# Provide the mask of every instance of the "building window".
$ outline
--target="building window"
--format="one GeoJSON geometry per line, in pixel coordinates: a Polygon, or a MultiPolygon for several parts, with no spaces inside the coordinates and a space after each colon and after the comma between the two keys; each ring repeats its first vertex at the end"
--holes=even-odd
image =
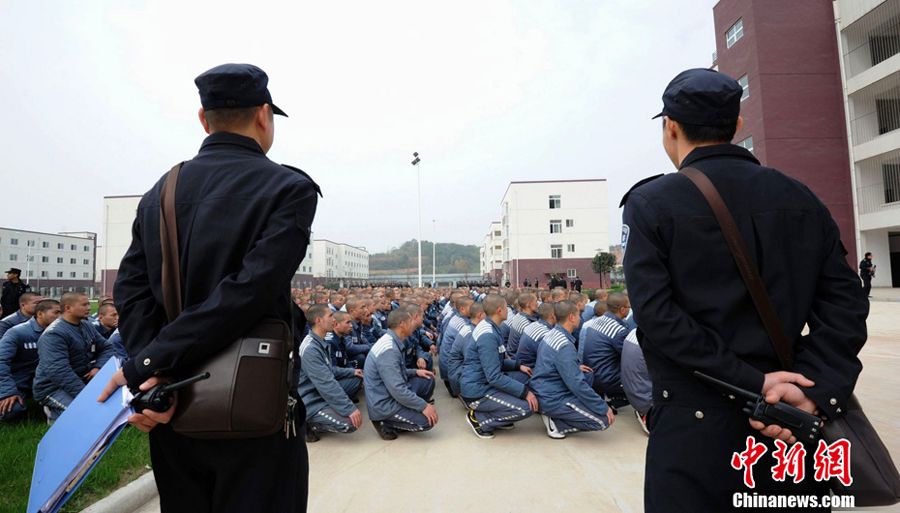
{"type": "Polygon", "coordinates": [[[575,245],[573,244],[568,244],[567,247],[567,251],[571,253],[574,253],[575,251],[575,245]]]}
{"type": "Polygon", "coordinates": [[[16,238],[11,238],[10,241],[10,245],[18,245],[18,239],[16,238]]]}
{"type": "Polygon", "coordinates": [[[47,256],[42,256],[41,258],[41,262],[44,263],[49,263],[49,257],[47,256]]]}
{"type": "Polygon", "coordinates": [[[740,101],[742,102],[746,100],[750,95],[749,90],[749,86],[748,77],[746,74],[738,79],[738,83],[740,84],[743,90],[742,95],[740,101]]]}
{"type": "Polygon", "coordinates": [[[34,275],[34,271],[32,270],[28,270],[27,272],[27,276],[29,277],[33,277],[34,275]]]}
{"type": "Polygon", "coordinates": [[[41,271],[40,277],[44,278],[48,277],[48,272],[46,271],[41,271]]]}
{"type": "Polygon", "coordinates": [[[49,242],[45,241],[43,241],[42,244],[42,248],[49,248],[49,242]]]}
{"type": "Polygon", "coordinates": [[[869,35],[869,43],[872,65],[874,66],[900,52],[900,38],[897,34],[897,29],[896,20],[881,34],[869,35]]]}
{"type": "Polygon", "coordinates": [[[497,230],[495,231],[494,232],[494,236],[498,237],[502,235],[502,232],[498,230],[497,230]]]}
{"type": "Polygon", "coordinates": [[[59,250],[63,250],[64,248],[64,244],[62,243],[58,243],[57,245],[57,249],[59,250]]]}
{"type": "Polygon", "coordinates": [[[33,240],[27,240],[26,244],[28,248],[29,247],[34,247],[35,245],[35,241],[33,240]]]}
{"type": "Polygon", "coordinates": [[[62,271],[58,271],[56,275],[57,278],[61,278],[63,277],[63,273],[62,271]]]}
{"type": "Polygon", "coordinates": [[[83,278],[89,278],[89,274],[91,273],[88,272],[84,272],[83,274],[83,278]]]}
{"type": "Polygon", "coordinates": [[[551,220],[550,223],[550,232],[551,234],[556,233],[561,233],[562,229],[562,224],[561,220],[551,220]]]}
{"type": "Polygon", "coordinates": [[[900,128],[900,99],[876,99],[875,101],[878,124],[878,134],[882,135],[900,128]]]}
{"type": "Polygon", "coordinates": [[[90,260],[88,259],[84,259],[83,262],[84,265],[88,265],[90,264],[90,260]]]}
{"type": "Polygon", "coordinates": [[[27,255],[26,257],[26,261],[29,262],[34,262],[35,257],[32,255],[27,255]]]}
{"type": "Polygon", "coordinates": [[[556,259],[561,259],[563,255],[562,254],[562,245],[552,245],[550,246],[551,252],[551,258],[556,259]]]}
{"type": "Polygon", "coordinates": [[[494,248],[496,250],[502,250],[502,245],[495,245],[494,248]]]}
{"type": "Polygon", "coordinates": [[[83,247],[84,252],[89,252],[90,250],[90,246],[86,246],[88,245],[84,246],[83,247]]]}
{"type": "Polygon", "coordinates": [[[549,208],[552,209],[557,209],[561,208],[561,196],[559,195],[550,195],[549,198],[549,208]]]}
{"type": "Polygon", "coordinates": [[[574,220],[572,219],[567,219],[565,224],[566,228],[570,228],[574,227],[574,220]]]}
{"type": "Polygon", "coordinates": [[[78,248],[77,247],[75,244],[71,244],[70,246],[70,250],[73,251],[74,251],[78,248]]]}
{"type": "Polygon", "coordinates": [[[750,136],[735,144],[736,145],[746,149],[751,152],[753,152],[753,140],[752,136],[750,136]]]}
{"type": "Polygon", "coordinates": [[[900,164],[882,164],[882,170],[884,189],[884,203],[892,203],[900,201],[900,164]]]}
{"type": "Polygon", "coordinates": [[[743,23],[741,18],[736,21],[726,32],[726,44],[727,48],[731,48],[735,43],[743,37],[743,23]]]}
{"type": "Polygon", "coordinates": [[[77,259],[73,258],[70,259],[70,264],[75,264],[77,263],[77,259]]]}
{"type": "Polygon", "coordinates": [[[71,278],[75,278],[77,277],[77,273],[75,272],[71,272],[70,275],[71,278]]]}
{"type": "Polygon", "coordinates": [[[61,257],[57,257],[57,262],[58,264],[62,264],[63,262],[63,258],[61,257]]]}
{"type": "Polygon", "coordinates": [[[13,262],[17,261],[17,254],[10,254],[9,259],[9,260],[13,262]]]}
{"type": "Polygon", "coordinates": [[[567,272],[567,277],[570,278],[574,278],[577,276],[577,272],[576,269],[568,269],[567,272]]]}

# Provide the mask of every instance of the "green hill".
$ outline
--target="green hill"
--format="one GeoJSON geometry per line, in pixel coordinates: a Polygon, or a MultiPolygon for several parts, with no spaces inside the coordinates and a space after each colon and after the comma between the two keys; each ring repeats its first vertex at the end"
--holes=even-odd
{"type": "MultiPolygon", "coordinates": [[[[474,245],[464,245],[452,243],[437,243],[437,273],[465,273],[476,275],[480,272],[480,261],[479,247],[474,245]]],[[[387,252],[370,254],[369,259],[369,266],[370,274],[379,274],[385,272],[400,273],[418,268],[418,260],[417,241],[413,239],[404,243],[398,248],[393,248],[387,252]]],[[[423,272],[432,272],[432,243],[428,241],[422,241],[422,252],[423,272]]]]}

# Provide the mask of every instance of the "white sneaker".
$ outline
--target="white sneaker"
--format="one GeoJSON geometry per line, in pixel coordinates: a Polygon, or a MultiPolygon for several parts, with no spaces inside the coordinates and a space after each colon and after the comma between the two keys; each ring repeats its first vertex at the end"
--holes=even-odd
{"type": "Polygon", "coordinates": [[[645,433],[645,434],[649,435],[649,430],[647,426],[647,416],[645,415],[642,416],[637,410],[634,410],[635,417],[636,417],[641,427],[645,433]]]}
{"type": "Polygon", "coordinates": [[[551,418],[547,415],[541,414],[541,417],[546,429],[548,436],[553,439],[562,439],[567,438],[565,434],[558,430],[555,424],[551,418]]]}
{"type": "Polygon", "coordinates": [[[46,417],[48,426],[52,426],[58,416],[58,415],[53,412],[47,405],[43,406],[43,411],[46,417]]]}

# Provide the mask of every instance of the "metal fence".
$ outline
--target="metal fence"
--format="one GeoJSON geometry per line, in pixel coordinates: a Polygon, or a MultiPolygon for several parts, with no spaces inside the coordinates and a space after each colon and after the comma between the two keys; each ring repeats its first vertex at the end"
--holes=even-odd
{"type": "Polygon", "coordinates": [[[858,199],[859,214],[865,214],[878,212],[886,210],[900,209],[900,179],[892,184],[878,183],[858,188],[857,200],[858,199]]]}
{"type": "Polygon", "coordinates": [[[893,0],[887,0],[857,21],[846,27],[842,32],[845,69],[848,79],[900,53],[900,2],[893,0]]]}

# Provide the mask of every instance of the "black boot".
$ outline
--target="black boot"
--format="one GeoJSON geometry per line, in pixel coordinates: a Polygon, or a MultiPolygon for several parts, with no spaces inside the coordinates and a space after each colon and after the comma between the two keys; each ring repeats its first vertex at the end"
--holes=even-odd
{"type": "Polygon", "coordinates": [[[305,438],[307,443],[313,443],[319,441],[320,437],[318,435],[314,430],[309,423],[306,423],[306,433],[305,438]]]}
{"type": "Polygon", "coordinates": [[[398,436],[396,432],[392,429],[384,425],[384,423],[380,421],[373,421],[372,422],[377,432],[382,439],[388,441],[395,440],[398,436]]]}

